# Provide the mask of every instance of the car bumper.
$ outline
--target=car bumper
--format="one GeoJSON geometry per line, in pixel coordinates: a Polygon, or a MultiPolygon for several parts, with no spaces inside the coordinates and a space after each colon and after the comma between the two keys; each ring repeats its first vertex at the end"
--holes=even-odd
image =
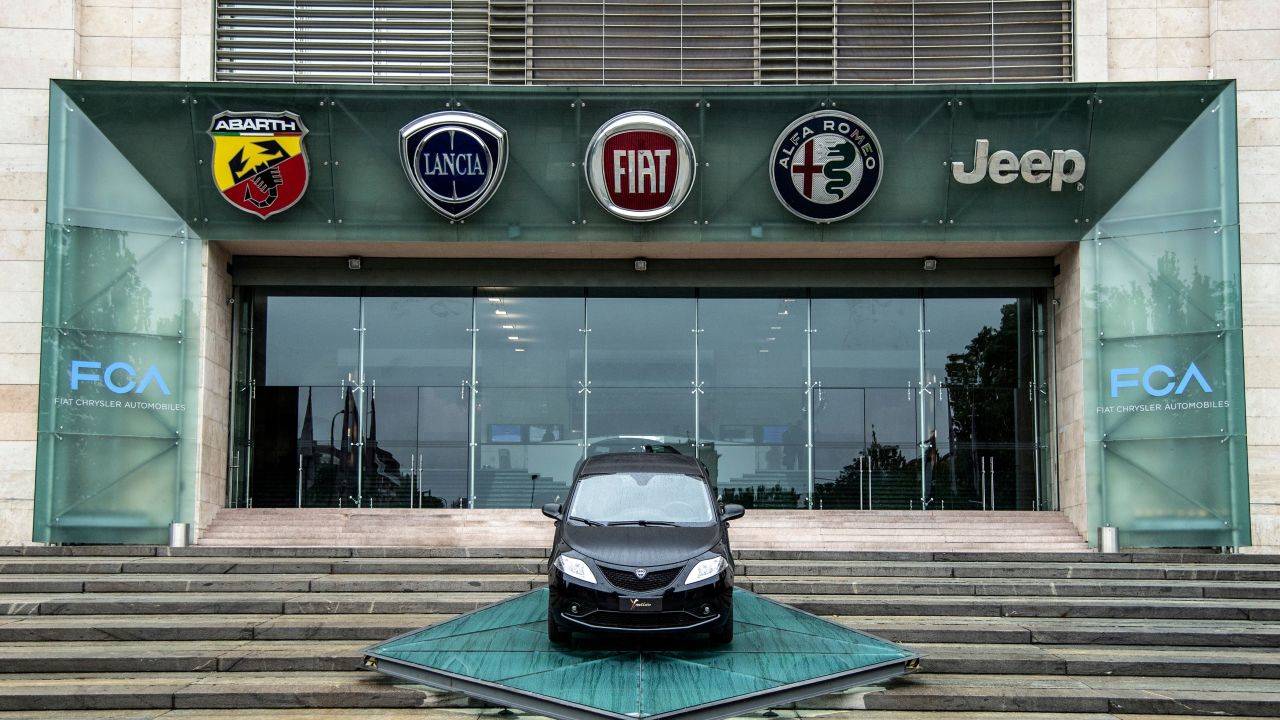
{"type": "Polygon", "coordinates": [[[677,584],[663,590],[649,593],[635,593],[612,587],[606,582],[596,585],[589,585],[567,577],[553,566],[549,578],[549,612],[554,622],[564,629],[608,633],[665,633],[704,632],[718,629],[731,619],[733,580],[731,570],[727,570],[714,580],[686,587],[677,584]],[[661,599],[661,610],[622,610],[624,598],[661,599]]]}

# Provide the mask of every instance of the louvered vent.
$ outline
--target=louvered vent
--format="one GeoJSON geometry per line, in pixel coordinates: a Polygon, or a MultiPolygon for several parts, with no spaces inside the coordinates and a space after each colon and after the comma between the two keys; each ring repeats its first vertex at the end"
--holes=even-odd
{"type": "Polygon", "coordinates": [[[1065,81],[1072,77],[1072,2],[1066,0],[650,0],[645,2],[562,0],[216,0],[216,76],[219,80],[310,82],[502,84],[809,84],[1065,81]]]}

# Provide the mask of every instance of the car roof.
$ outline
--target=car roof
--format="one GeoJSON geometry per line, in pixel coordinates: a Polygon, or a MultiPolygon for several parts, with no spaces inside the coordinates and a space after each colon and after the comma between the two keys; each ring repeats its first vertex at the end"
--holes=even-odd
{"type": "Polygon", "coordinates": [[[575,479],[583,476],[625,472],[661,472],[691,475],[705,480],[708,476],[704,465],[697,459],[689,456],[669,453],[627,452],[623,453],[606,453],[589,456],[582,461],[575,474],[575,479]]]}

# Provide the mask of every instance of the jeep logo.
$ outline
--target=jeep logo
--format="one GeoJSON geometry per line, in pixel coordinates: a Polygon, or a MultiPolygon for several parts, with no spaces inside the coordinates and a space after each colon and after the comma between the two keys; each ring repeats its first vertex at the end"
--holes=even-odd
{"type": "Polygon", "coordinates": [[[1182,395],[1193,379],[1205,393],[1213,393],[1213,388],[1193,361],[1181,376],[1168,366],[1160,364],[1152,366],[1143,370],[1139,368],[1115,368],[1110,371],[1110,395],[1114,398],[1119,397],[1119,389],[1140,387],[1149,395],[1155,397],[1163,397],[1171,394],[1182,395]]]}
{"type": "Polygon", "coordinates": [[[1051,151],[1052,155],[1042,150],[1029,150],[1020,157],[1008,150],[999,150],[988,155],[989,139],[977,139],[975,143],[973,169],[966,171],[963,162],[951,162],[953,178],[963,184],[977,184],[987,177],[997,184],[1009,184],[1020,178],[1030,184],[1039,184],[1049,180],[1051,192],[1060,192],[1065,184],[1075,183],[1083,178],[1086,166],[1085,158],[1080,152],[1072,149],[1051,151]]]}
{"type": "Polygon", "coordinates": [[[151,365],[139,379],[137,369],[127,362],[112,362],[103,371],[101,362],[81,360],[72,360],[70,368],[70,389],[74,391],[79,390],[81,383],[101,383],[114,394],[143,393],[153,382],[164,396],[170,396],[171,392],[155,364],[151,365]]]}

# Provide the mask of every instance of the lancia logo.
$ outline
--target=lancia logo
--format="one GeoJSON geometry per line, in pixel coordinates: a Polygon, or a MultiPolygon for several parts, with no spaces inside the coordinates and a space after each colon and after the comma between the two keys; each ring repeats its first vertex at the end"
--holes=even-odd
{"type": "Polygon", "coordinates": [[[627,112],[613,118],[598,129],[589,143],[584,166],[588,185],[594,197],[605,210],[623,219],[642,222],[656,220],[674,212],[689,195],[695,176],[695,157],[690,140],[681,128],[664,116],[649,112],[627,112]]]}
{"type": "Polygon", "coordinates": [[[648,573],[646,569],[643,568],[639,568],[634,571],[634,573],[637,579],[644,579],[648,573]]]}
{"type": "Polygon", "coordinates": [[[448,111],[423,116],[400,129],[401,160],[406,174],[418,195],[435,210],[450,220],[460,220],[480,209],[496,191],[502,179],[507,164],[507,133],[502,127],[479,115],[457,111],[448,111]]]}
{"type": "Polygon", "coordinates": [[[848,218],[862,209],[876,192],[882,176],[882,153],[879,143],[869,128],[853,115],[832,110],[824,110],[806,115],[792,122],[778,137],[772,152],[770,177],[774,192],[784,207],[797,216],[817,223],[830,223],[848,218]]]}
{"type": "Polygon", "coordinates": [[[208,132],[213,141],[212,173],[216,186],[224,198],[236,207],[264,219],[288,209],[298,202],[307,188],[309,176],[308,165],[302,141],[308,131],[297,114],[289,112],[223,112],[213,116],[208,132]]]}

